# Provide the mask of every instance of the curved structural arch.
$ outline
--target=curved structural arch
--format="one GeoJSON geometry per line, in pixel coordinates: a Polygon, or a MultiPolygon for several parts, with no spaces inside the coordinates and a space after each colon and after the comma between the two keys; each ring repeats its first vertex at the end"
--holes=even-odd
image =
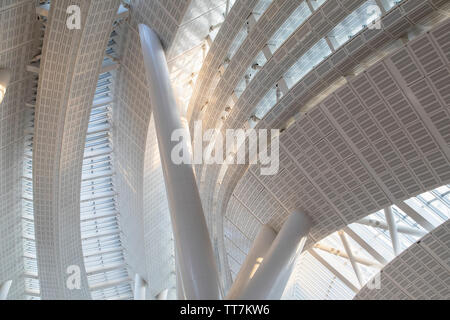
{"type": "Polygon", "coordinates": [[[90,299],[81,246],[80,221],[80,204],[81,174],[85,137],[87,130],[91,105],[106,46],[120,2],[116,0],[98,1],[74,1],[62,0],[53,2],[50,11],[47,31],[45,37],[36,110],[34,150],[33,155],[33,176],[36,243],[42,299],[90,299]],[[66,26],[67,8],[71,5],[77,5],[81,8],[82,22],[82,30],[71,30],[66,26]],[[70,290],[67,285],[68,269],[72,266],[69,272],[80,271],[80,290],[70,290]]]}
{"type": "Polygon", "coordinates": [[[190,101],[188,109],[188,118],[191,122],[191,132],[193,127],[193,120],[198,118],[202,108],[209,98],[215,88],[219,79],[219,68],[225,61],[229,49],[233,41],[251,13],[258,0],[248,0],[250,1],[237,0],[231,9],[216,37],[207,56],[199,74],[199,79],[196,84],[195,89],[190,101]]]}
{"type": "Polygon", "coordinates": [[[450,26],[448,20],[410,43],[355,77],[286,129],[281,135],[280,172],[274,176],[259,176],[259,166],[250,167],[238,184],[231,197],[225,218],[251,239],[261,224],[269,223],[276,229],[292,209],[300,208],[309,214],[315,223],[310,234],[312,240],[317,241],[349,224],[391,204],[448,183],[450,178],[448,135],[436,116],[450,120],[445,104],[445,89],[439,85],[449,77],[446,43],[441,36],[450,26]],[[415,63],[425,45],[435,64],[429,68],[424,68],[415,63]],[[408,71],[399,68],[406,59],[411,62],[408,71]],[[395,105],[393,110],[387,105],[395,105]]]}

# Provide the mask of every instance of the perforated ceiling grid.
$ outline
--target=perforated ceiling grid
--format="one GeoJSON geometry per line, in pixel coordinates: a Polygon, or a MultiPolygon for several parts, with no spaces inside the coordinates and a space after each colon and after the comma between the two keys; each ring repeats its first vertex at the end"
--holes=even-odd
{"type": "Polygon", "coordinates": [[[250,0],[246,1],[236,1],[218,33],[204,62],[198,78],[199,80],[197,83],[189,105],[189,109],[190,119],[197,119],[201,109],[216,86],[219,79],[218,70],[223,63],[230,47],[232,43],[256,4],[258,0],[250,0]]]}
{"type": "Polygon", "coordinates": [[[219,82],[211,96],[208,100],[208,107],[203,118],[203,126],[204,130],[216,127],[221,114],[225,108],[230,96],[242,78],[244,73],[254,61],[252,61],[262,49],[271,37],[288,17],[293,10],[300,4],[300,1],[290,1],[278,0],[271,3],[263,13],[254,26],[251,27],[247,36],[231,59],[229,64],[222,75],[219,82]]]}
{"type": "Polygon", "coordinates": [[[382,270],[381,275],[380,289],[371,289],[367,286],[362,289],[355,298],[358,300],[384,300],[407,299],[437,299],[446,300],[450,299],[450,220],[428,234],[417,243],[413,245],[390,263],[382,270]]]}
{"type": "MultiPolygon", "coordinates": [[[[268,91],[267,90],[269,86],[274,86],[281,76],[302,54],[335,25],[362,2],[353,1],[349,7],[347,2],[345,11],[336,1],[328,1],[318,11],[314,11],[311,16],[306,22],[302,23],[281,47],[271,56],[269,61],[264,65],[262,70],[252,77],[242,96],[238,95],[239,99],[228,115],[225,124],[222,128],[222,132],[231,127],[235,128],[243,126],[249,118],[254,106],[259,101],[264,102],[269,107],[275,103],[275,87],[268,91]],[[333,17],[332,21],[327,22],[326,16],[333,17]],[[318,23],[317,18],[323,19],[325,23],[318,23]],[[267,92],[262,101],[261,97],[267,92]]],[[[228,102],[226,98],[222,97],[218,99],[219,107],[213,105],[213,112],[220,112],[225,108],[223,104],[228,102]]],[[[209,113],[211,109],[211,103],[218,92],[222,92],[228,88],[222,85],[217,87],[212,100],[208,101],[208,107],[205,111],[209,113]]],[[[280,25],[276,25],[275,28],[279,28],[273,37],[276,37],[279,32],[283,33],[283,26],[282,22],[286,21],[292,11],[292,7],[287,16],[281,20],[280,25]]],[[[213,122],[211,125],[209,118],[207,127],[214,126],[215,121],[220,117],[216,114],[211,116],[213,122]]],[[[215,175],[208,172],[207,176],[214,180],[215,175]]],[[[321,3],[317,3],[315,8],[309,8],[310,11],[318,8],[321,3]]],[[[294,6],[298,6],[299,3],[290,3],[294,6]]],[[[253,34],[249,34],[248,38],[252,38],[253,34]]],[[[251,70],[252,74],[257,71],[251,70]]],[[[225,71],[224,78],[227,73],[225,71]]]]}
{"type": "Polygon", "coordinates": [[[364,29],[360,32],[352,37],[346,44],[341,47],[330,57],[322,62],[309,72],[306,77],[291,88],[289,94],[285,95],[272,109],[270,113],[260,122],[259,126],[264,127],[283,127],[290,117],[294,115],[310,100],[321,93],[324,89],[333,84],[342,75],[347,75],[353,73],[352,69],[360,62],[364,60],[370,54],[378,50],[394,39],[396,39],[417,23],[426,25],[446,18],[445,13],[448,7],[440,7],[444,3],[432,2],[435,7],[431,7],[431,3],[405,0],[390,10],[381,20],[382,29],[364,29]],[[415,19],[418,12],[426,12],[429,14],[424,16],[420,15],[420,21],[415,19]]]}
{"type": "MultiPolygon", "coordinates": [[[[249,117],[250,107],[258,102],[265,91],[265,87],[256,81],[258,76],[264,78],[266,86],[274,85],[278,78],[271,78],[272,76],[277,77],[277,73],[279,69],[288,68],[304,51],[305,45],[299,46],[296,51],[291,47],[297,43],[303,43],[294,37],[297,35],[302,39],[307,33],[310,37],[305,41],[306,47],[313,45],[320,37],[316,37],[316,32],[308,32],[315,30],[310,25],[310,21],[314,20],[316,16],[321,15],[321,11],[315,11],[310,19],[303,23],[285,43],[277,50],[272,58],[263,67],[263,73],[259,72],[251,79],[242,96],[240,96],[236,104],[231,110],[230,114],[226,115],[225,123],[222,127],[222,133],[231,126],[239,128],[246,125],[246,121],[249,117]],[[291,52],[293,57],[290,60],[286,58],[283,63],[282,58],[287,52],[291,52]],[[249,102],[245,94],[251,93],[254,92],[253,98],[249,102]],[[238,113],[241,118],[235,119],[238,113]],[[285,46],[289,46],[287,50],[285,46]]],[[[220,169],[218,166],[208,166],[202,170],[197,165],[197,174],[202,183],[202,190],[203,198],[210,201],[203,201],[207,212],[213,211],[217,210],[215,206],[211,209],[212,198],[208,193],[211,193],[211,186],[215,186],[220,169]]],[[[268,108],[275,103],[275,88],[269,90],[263,99],[268,108]]],[[[330,15],[336,14],[329,7],[330,2],[320,8],[330,15]]],[[[283,28],[285,19],[281,19],[281,21],[277,21],[277,27],[283,28]]],[[[334,8],[335,12],[340,10],[345,13],[339,15],[340,19],[347,14],[341,8],[334,8]]],[[[210,109],[211,101],[207,101],[209,102],[205,107],[207,113],[210,109]]],[[[228,201],[228,199],[220,198],[222,199],[215,199],[216,203],[220,203],[220,201],[228,201]]],[[[227,99],[219,99],[219,104],[227,103],[227,99]]],[[[321,30],[325,32],[330,29],[336,23],[330,23],[327,30],[321,30]]],[[[358,4],[353,2],[350,9],[356,8],[358,4]]],[[[223,86],[217,86],[216,90],[217,92],[224,88],[223,86]]],[[[278,29],[273,38],[283,30],[278,29]]],[[[321,3],[314,8],[309,9],[314,10],[318,8],[321,3]]],[[[229,65],[224,74],[230,69],[229,65]]],[[[286,18],[290,15],[292,10],[291,9],[286,18]]],[[[249,39],[253,36],[250,32],[249,39]]],[[[298,4],[293,3],[292,5],[298,6],[298,4]]],[[[219,117],[212,117],[213,120],[219,117]]],[[[274,4],[269,8],[274,8],[274,4]]],[[[221,187],[222,191],[225,188],[221,187]]]]}
{"type": "MultiPolygon", "coordinates": [[[[322,221],[312,232],[315,237],[319,237],[357,217],[353,210],[371,211],[373,207],[430,187],[447,180],[449,152],[448,115],[448,68],[450,53],[446,51],[448,30],[445,26],[406,49],[413,64],[403,59],[404,54],[393,57],[380,70],[370,69],[364,81],[350,81],[349,89],[363,104],[364,111],[371,112],[371,125],[361,128],[359,133],[371,142],[370,147],[378,158],[371,158],[372,153],[362,154],[354,142],[342,142],[352,138],[352,128],[337,115],[318,107],[302,120],[300,132],[292,132],[294,125],[282,137],[281,173],[275,177],[260,177],[258,167],[252,167],[246,175],[250,185],[245,185],[232,196],[229,186],[234,186],[245,170],[243,165],[223,177],[222,185],[216,184],[221,166],[211,166],[204,180],[202,197],[206,204],[209,225],[215,235],[220,235],[221,225],[217,222],[228,203],[230,212],[224,220],[225,246],[232,248],[229,257],[233,278],[261,223],[269,222],[278,230],[290,210],[301,205],[318,212],[314,219],[322,221]],[[375,78],[388,70],[397,70],[391,65],[397,66],[399,73],[391,75],[398,88],[389,93],[375,78]],[[309,150],[317,156],[313,159],[298,151],[298,136],[305,135],[309,150]],[[398,115],[385,110],[387,102],[406,107],[398,115]],[[404,126],[405,122],[411,120],[403,112],[412,113],[424,121],[416,121],[414,125],[404,126]],[[416,152],[397,153],[393,150],[396,143],[416,152]],[[375,96],[384,100],[371,111],[370,100],[375,96]],[[387,130],[397,125],[396,131],[390,135],[387,130]],[[421,104],[428,105],[422,111],[416,107],[421,104]],[[384,175],[377,161],[384,163],[384,175]],[[331,197],[324,201],[324,195],[328,192],[331,197]],[[433,51],[426,50],[430,45],[435,47],[433,51]],[[375,133],[368,130],[378,127],[375,133]],[[409,70],[411,65],[418,70],[409,70]]],[[[157,163],[156,141],[147,137],[150,119],[150,107],[136,26],[138,22],[145,22],[157,30],[167,48],[176,48],[176,35],[179,25],[188,25],[191,17],[185,13],[189,6],[202,6],[201,1],[137,1],[131,1],[134,13],[130,21],[131,27],[123,56],[123,67],[119,72],[115,121],[118,125],[114,132],[117,143],[115,151],[118,159],[117,184],[121,196],[119,200],[127,246],[134,249],[135,243],[144,238],[146,244],[159,238],[156,234],[163,231],[167,234],[168,223],[161,220],[161,229],[156,232],[153,216],[136,217],[151,207],[151,201],[159,203],[151,210],[167,212],[166,202],[160,192],[163,182],[160,170],[152,171],[148,176],[142,177],[143,170],[154,168],[157,163]],[[154,194],[142,197],[143,190],[155,190],[154,194]],[[140,231],[136,224],[144,225],[143,235],[140,231]]],[[[60,186],[64,192],[57,194],[52,211],[70,211],[76,207],[77,199],[62,198],[77,193],[76,172],[82,169],[71,162],[78,157],[78,144],[84,144],[83,128],[87,123],[88,115],[81,106],[90,103],[88,89],[94,87],[98,74],[89,81],[82,73],[95,73],[96,64],[81,66],[82,61],[92,61],[103,55],[101,41],[83,43],[82,36],[64,40],[79,44],[85,54],[77,60],[81,70],[77,82],[71,83],[73,95],[47,101],[49,109],[44,113],[48,123],[40,128],[43,137],[41,149],[51,154],[61,153],[58,168],[68,172],[65,176],[49,178],[47,186],[39,179],[41,194],[55,194],[47,187],[53,184],[60,186]],[[68,105],[66,114],[61,114],[59,121],[50,105],[62,105],[68,105]],[[61,134],[63,129],[45,133],[57,121],[64,123],[67,133],[61,134]],[[54,144],[58,138],[63,141],[61,150],[48,151],[49,144],[54,144]],[[95,52],[87,52],[96,46],[95,52]]],[[[237,1],[215,39],[204,63],[191,105],[195,105],[194,120],[211,95],[215,95],[216,85],[221,81],[217,73],[232,43],[237,43],[233,61],[241,61],[244,54],[249,62],[278,26],[282,25],[293,9],[294,1],[275,1],[268,7],[269,1],[237,1]],[[252,36],[238,41],[234,36],[241,30],[246,19],[256,4],[268,9],[258,22],[259,28],[252,34],[259,34],[256,47],[252,36]],[[264,19],[279,15],[274,25],[264,19]],[[259,47],[257,51],[247,52],[250,48],[259,47]]],[[[407,14],[410,22],[417,21],[443,1],[428,1],[417,10],[417,2],[409,1],[386,21],[385,27],[395,36],[411,24],[403,18],[394,23],[402,14],[407,14]]],[[[322,33],[331,22],[335,24],[354,8],[349,1],[341,1],[346,10],[336,8],[336,1],[327,1],[314,21],[313,28],[322,33]]],[[[146,245],[145,254],[136,252],[130,258],[132,269],[145,275],[155,271],[149,259],[157,248],[146,245]]],[[[224,71],[234,86],[219,86],[231,92],[249,66],[233,63],[224,71]]],[[[113,9],[105,7],[83,7],[83,13],[92,10],[102,10],[104,19],[95,17],[100,29],[107,30],[107,19],[113,9]]],[[[354,96],[339,92],[334,95],[337,107],[353,113],[345,103],[352,103],[354,96]]],[[[78,236],[68,224],[59,231],[69,234],[67,246],[71,246],[78,236]]],[[[352,41],[348,48],[349,52],[358,54],[363,51],[358,41],[352,41]]],[[[202,28],[214,21],[220,21],[219,16],[200,22],[205,16],[189,25],[194,27],[198,21],[202,28]]],[[[205,116],[215,123],[221,112],[219,107],[217,117],[211,116],[216,109],[210,105],[205,116]]],[[[64,30],[65,16],[63,10],[59,10],[58,18],[59,30],[64,30]]],[[[214,8],[224,7],[222,2],[199,11],[216,15],[214,8]]],[[[49,211],[50,204],[38,198],[40,212],[49,211]]],[[[267,67],[275,75],[279,67],[286,67],[272,61],[267,67]]],[[[0,136],[11,144],[14,129],[8,129],[7,134],[0,136]]],[[[304,82],[316,92],[314,77],[307,77],[304,82]]],[[[286,114],[282,114],[272,125],[284,123],[286,114]]],[[[171,287],[172,279],[154,287],[171,287]]],[[[257,100],[244,100],[245,105],[256,105],[257,100]]],[[[51,167],[41,167],[48,175],[53,175],[51,167]]],[[[56,57],[58,48],[53,47],[50,37],[49,45],[56,57]]],[[[242,120],[248,117],[236,107],[242,120]]],[[[43,163],[46,156],[42,151],[38,156],[43,163]]],[[[44,220],[40,219],[38,228],[43,231],[44,220]]],[[[285,52],[284,48],[275,57],[277,61],[285,52]]],[[[255,82],[249,88],[263,87],[255,82]]],[[[5,1],[8,10],[12,8],[10,1],[5,1]]],[[[274,83],[275,78],[267,81],[269,86],[274,83]]],[[[63,91],[63,87],[54,87],[55,91],[63,91]]],[[[171,244],[166,249],[166,253],[173,250],[171,244]]],[[[169,257],[168,265],[173,264],[173,257],[169,257]]],[[[190,49],[180,44],[179,50],[190,49]]],[[[243,123],[236,118],[236,127],[243,123]]],[[[61,77],[69,73],[64,68],[61,77]]],[[[9,90],[14,93],[16,83],[9,90]]],[[[311,32],[309,37],[315,37],[316,32],[311,32]]],[[[377,41],[387,39],[380,36],[377,41]]],[[[45,109],[42,102],[42,116],[45,109]]]]}
{"type": "MultiPolygon", "coordinates": [[[[328,87],[332,90],[337,85],[342,85],[334,82],[339,79],[340,74],[344,74],[354,67],[356,63],[365,57],[371,52],[375,52],[379,48],[381,43],[388,43],[392,37],[391,32],[392,21],[391,12],[381,19],[387,20],[385,29],[379,30],[363,30],[360,35],[356,35],[344,46],[338,49],[330,58],[326,59],[310,72],[307,77],[296,85],[286,94],[282,98],[272,109],[265,119],[257,125],[258,128],[271,127],[283,127],[290,117],[297,113],[299,108],[324,88],[328,87]],[[301,105],[298,101],[302,101],[301,105]]],[[[231,124],[234,128],[242,126],[247,120],[253,108],[247,108],[248,106],[252,105],[251,101],[247,101],[245,106],[248,110],[245,112],[241,112],[245,107],[232,108],[239,112],[239,117],[235,119],[236,113],[232,111],[221,131],[227,130],[231,124]]],[[[399,6],[394,8],[394,13],[403,15],[403,20],[411,18],[411,16],[423,9],[423,6],[430,7],[429,4],[415,2],[412,4],[407,1],[403,1],[399,6]]],[[[421,16],[421,23],[426,24],[436,20],[441,20],[446,17],[437,11],[432,11],[437,16],[433,18],[429,16],[425,17],[421,16]]],[[[209,179],[216,180],[218,171],[214,173],[210,171],[206,174],[209,179]]],[[[262,86],[253,86],[254,81],[251,81],[249,86],[247,87],[246,92],[262,86]]],[[[257,100],[265,91],[260,91],[259,95],[255,95],[257,100]]],[[[438,6],[444,3],[433,2],[433,5],[438,6]]],[[[274,93],[276,90],[269,90],[269,93],[274,93]]],[[[324,11],[327,6],[327,4],[323,6],[324,11]]],[[[405,28],[411,26],[408,23],[405,28]]],[[[290,41],[288,39],[286,46],[290,41]]]]}
{"type": "Polygon", "coordinates": [[[42,298],[54,298],[58,299],[71,298],[85,299],[90,298],[82,254],[80,228],[80,194],[82,161],[90,111],[103,58],[107,43],[120,2],[116,0],[100,1],[72,1],[60,0],[51,5],[48,29],[45,38],[36,111],[35,149],[33,155],[34,170],[33,174],[36,239],[42,298]],[[85,18],[82,22],[84,31],[70,30],[66,27],[67,7],[72,4],[78,4],[85,18]],[[82,290],[72,291],[67,289],[65,283],[67,266],[79,265],[82,272],[82,290]]]}
{"type": "MultiPolygon", "coordinates": [[[[310,235],[316,240],[394,202],[400,201],[447,183],[450,179],[449,146],[437,128],[441,125],[440,119],[444,118],[449,123],[447,105],[431,81],[439,75],[443,82],[438,82],[441,87],[449,75],[448,62],[441,59],[447,55],[448,46],[439,46],[431,37],[435,34],[442,34],[443,27],[449,29],[450,23],[446,22],[431,32],[420,37],[406,46],[407,50],[423,47],[416,45],[428,39],[427,53],[435,58],[436,62],[428,73],[422,72],[418,81],[427,83],[435,99],[426,100],[434,103],[432,116],[439,113],[436,124],[425,114],[426,106],[422,107],[414,101],[416,93],[409,91],[392,61],[394,57],[399,57],[397,52],[367,70],[331,95],[281,134],[280,172],[274,177],[254,177],[259,171],[257,166],[250,169],[236,187],[234,194],[239,201],[246,204],[245,211],[230,202],[227,211],[227,217],[251,213],[255,218],[267,222],[267,215],[276,214],[272,207],[268,210],[257,205],[256,196],[263,192],[289,210],[279,210],[278,222],[274,227],[279,226],[293,208],[301,208],[310,214],[315,223],[310,235]]],[[[253,230],[246,231],[243,221],[238,227],[250,234],[253,230]]],[[[422,85],[420,89],[428,88],[422,85]]]]}

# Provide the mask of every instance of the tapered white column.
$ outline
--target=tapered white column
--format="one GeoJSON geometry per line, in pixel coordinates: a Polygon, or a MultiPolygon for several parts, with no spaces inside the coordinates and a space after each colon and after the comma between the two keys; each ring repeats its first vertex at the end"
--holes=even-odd
{"type": "Polygon", "coordinates": [[[176,283],[177,299],[180,300],[186,300],[185,294],[184,293],[183,284],[181,278],[180,272],[181,271],[177,270],[176,275],[176,283]]]}
{"type": "Polygon", "coordinates": [[[269,250],[273,242],[276,237],[276,233],[271,227],[267,225],[263,225],[253,243],[252,247],[249,252],[236,278],[231,287],[226,299],[235,299],[242,293],[242,289],[246,286],[250,279],[252,277],[259,267],[264,257],[269,250]]]}
{"type": "Polygon", "coordinates": [[[134,300],[146,300],[146,285],[147,287],[145,280],[138,274],[136,274],[135,277],[134,296],[134,300]]]}
{"type": "MultiPolygon", "coordinates": [[[[171,152],[180,142],[171,140],[172,134],[176,131],[185,133],[185,137],[189,136],[181,122],[179,113],[171,86],[165,54],[157,35],[148,26],[140,24],[139,29],[143,54],[153,111],[168,201],[175,240],[179,260],[180,274],[182,278],[184,291],[187,299],[220,299],[219,279],[199,193],[192,166],[188,164],[175,164],[171,158],[171,152]]],[[[189,150],[190,141],[182,140],[183,150],[189,150]]],[[[190,154],[188,158],[192,159],[190,154]]]]}
{"type": "Polygon", "coordinates": [[[2,284],[0,284],[0,300],[7,300],[7,298],[10,288],[12,284],[12,280],[8,280],[10,281],[7,281],[2,284]]]}
{"type": "Polygon", "coordinates": [[[282,290],[280,283],[284,281],[297,255],[303,249],[304,241],[301,240],[307,236],[311,226],[311,220],[306,214],[296,211],[292,213],[284,224],[263,260],[260,266],[253,277],[238,298],[246,300],[259,300],[278,299],[281,297],[280,290],[282,290]]]}
{"type": "Polygon", "coordinates": [[[157,295],[156,299],[159,300],[167,300],[168,296],[168,291],[170,290],[166,289],[164,290],[157,295]]]}
{"type": "Polygon", "coordinates": [[[182,280],[180,272],[179,261],[177,250],[177,246],[175,246],[175,257],[176,277],[176,286],[177,300],[186,300],[186,298],[184,292],[182,280]]]}
{"type": "Polygon", "coordinates": [[[6,94],[6,91],[10,82],[11,74],[10,70],[8,69],[0,69],[0,104],[2,103],[3,99],[6,94]]]}
{"type": "Polygon", "coordinates": [[[280,300],[285,290],[293,271],[296,264],[296,261],[303,251],[305,243],[306,243],[307,237],[303,237],[301,240],[300,245],[299,245],[296,253],[287,267],[283,270],[277,283],[272,291],[270,299],[275,300],[280,300]]]}
{"type": "Polygon", "coordinates": [[[385,212],[385,216],[389,231],[391,238],[393,249],[395,256],[399,255],[400,251],[400,244],[398,236],[396,221],[392,211],[392,207],[388,207],[383,211],[385,212]]]}

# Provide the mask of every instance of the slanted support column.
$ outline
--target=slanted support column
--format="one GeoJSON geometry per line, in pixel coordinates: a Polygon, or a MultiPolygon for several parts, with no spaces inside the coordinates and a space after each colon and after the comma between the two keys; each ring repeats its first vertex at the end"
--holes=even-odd
{"type": "Polygon", "coordinates": [[[146,288],[147,286],[145,280],[138,274],[135,275],[134,292],[134,300],[146,300],[146,288]]]}
{"type": "Polygon", "coordinates": [[[300,256],[303,251],[305,243],[306,243],[307,237],[303,237],[301,240],[299,245],[297,251],[294,256],[291,260],[287,268],[283,271],[279,280],[274,289],[274,295],[270,298],[280,300],[285,290],[291,276],[296,263],[296,259],[300,256]]]}
{"type": "MultiPolygon", "coordinates": [[[[180,272],[179,261],[178,255],[175,248],[175,264],[176,282],[176,286],[177,300],[186,300],[186,298],[184,292],[182,280],[180,272]]],[[[175,247],[177,247],[176,244],[175,247]]]]}
{"type": "Polygon", "coordinates": [[[302,244],[306,243],[301,239],[307,236],[311,226],[311,220],[306,214],[296,211],[294,211],[284,224],[263,260],[260,266],[253,277],[238,298],[248,300],[259,300],[280,299],[284,288],[278,284],[286,278],[286,274],[291,268],[292,264],[298,253],[303,250],[302,244]]]}
{"type": "Polygon", "coordinates": [[[7,298],[10,288],[12,284],[12,280],[8,280],[10,281],[7,281],[2,284],[0,284],[0,300],[7,300],[7,298]]]}
{"type": "Polygon", "coordinates": [[[267,225],[263,225],[254,241],[252,246],[226,298],[232,300],[237,298],[242,292],[242,290],[247,284],[259,267],[269,249],[273,242],[276,237],[276,233],[271,227],[267,225]]]}
{"type": "Polygon", "coordinates": [[[398,236],[398,232],[396,223],[395,218],[392,211],[392,207],[389,207],[384,210],[386,221],[387,222],[390,235],[395,256],[399,255],[400,251],[400,244],[398,236]]]}
{"type": "MultiPolygon", "coordinates": [[[[165,54],[158,36],[147,25],[139,24],[139,30],[150,95],[164,176],[167,195],[180,270],[184,291],[187,299],[220,299],[219,279],[206,222],[203,212],[201,201],[192,165],[183,163],[178,165],[173,162],[171,158],[172,150],[181,142],[171,141],[173,132],[183,133],[182,150],[191,150],[189,136],[181,122],[180,116],[172,89],[165,54]]],[[[192,159],[191,155],[188,155],[187,159],[192,159]]]]}
{"type": "Polygon", "coordinates": [[[361,287],[363,286],[363,281],[360,269],[353,255],[353,253],[349,243],[343,231],[339,231],[338,233],[340,238],[341,238],[342,243],[351,263],[352,267],[354,271],[358,281],[361,287]]]}
{"type": "Polygon", "coordinates": [[[181,271],[177,270],[176,275],[176,283],[177,299],[180,300],[186,300],[185,294],[184,293],[183,284],[181,278],[180,272],[181,271]]]}

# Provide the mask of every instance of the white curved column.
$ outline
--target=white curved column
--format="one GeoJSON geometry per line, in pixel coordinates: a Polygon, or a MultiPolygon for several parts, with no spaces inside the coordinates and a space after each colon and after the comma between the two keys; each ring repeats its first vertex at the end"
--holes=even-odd
{"type": "Polygon", "coordinates": [[[176,275],[176,285],[177,299],[180,300],[186,300],[185,294],[184,293],[183,284],[181,278],[180,272],[181,271],[177,270],[176,275]]]}
{"type": "Polygon", "coordinates": [[[11,73],[9,69],[0,69],[0,104],[2,103],[3,99],[6,94],[6,91],[10,81],[11,75],[11,73]]]}
{"type": "Polygon", "coordinates": [[[398,256],[400,252],[400,244],[397,229],[397,225],[392,211],[392,207],[388,207],[384,209],[385,216],[389,231],[392,243],[393,249],[395,256],[398,256]]]}
{"type": "Polygon", "coordinates": [[[258,270],[239,296],[239,299],[250,300],[259,300],[280,299],[283,290],[280,285],[281,282],[284,282],[296,256],[302,249],[304,242],[302,238],[306,237],[311,227],[311,220],[306,214],[296,211],[292,213],[284,224],[263,260],[258,270]]]}
{"type": "Polygon", "coordinates": [[[140,275],[136,273],[135,277],[134,290],[134,300],[146,300],[146,288],[147,286],[145,281],[140,275]]]}
{"type": "Polygon", "coordinates": [[[267,225],[263,225],[258,233],[248,254],[226,298],[227,299],[235,299],[241,294],[243,289],[247,284],[259,267],[264,257],[269,250],[277,234],[271,227],[267,225]]]}
{"type": "Polygon", "coordinates": [[[176,294],[177,300],[186,300],[186,298],[184,292],[182,280],[180,272],[179,261],[176,243],[175,245],[175,255],[176,283],[176,294]]]}
{"type": "MultiPolygon", "coordinates": [[[[178,143],[171,141],[171,137],[175,130],[182,132],[186,131],[182,124],[172,89],[165,55],[158,36],[147,26],[140,24],[139,31],[149,87],[150,97],[152,102],[154,118],[165,182],[167,195],[179,261],[180,271],[183,282],[184,291],[187,299],[219,299],[220,295],[218,275],[208,231],[192,166],[187,164],[175,165],[171,158],[171,152],[178,143]]],[[[185,138],[182,143],[185,144],[183,150],[189,150],[187,142],[185,138]]]]}
{"type": "Polygon", "coordinates": [[[168,291],[168,289],[166,289],[164,290],[157,295],[156,298],[158,300],[167,300],[168,296],[169,289],[168,291]]]}
{"type": "Polygon", "coordinates": [[[271,295],[270,299],[279,300],[280,300],[285,290],[293,271],[296,264],[296,259],[300,256],[303,251],[305,243],[306,243],[307,238],[306,236],[301,239],[301,240],[297,250],[290,262],[289,264],[282,273],[276,285],[272,291],[272,295],[271,295]]]}
{"type": "Polygon", "coordinates": [[[7,298],[10,288],[12,284],[12,280],[9,280],[0,285],[0,300],[7,300],[7,298]]]}

